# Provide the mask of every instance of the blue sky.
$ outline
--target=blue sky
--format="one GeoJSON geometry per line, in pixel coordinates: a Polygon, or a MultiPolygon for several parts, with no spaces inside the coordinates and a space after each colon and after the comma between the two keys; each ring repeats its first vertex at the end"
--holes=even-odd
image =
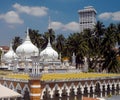
{"type": "Polygon", "coordinates": [[[51,25],[57,34],[63,33],[66,36],[70,34],[71,33],[77,32],[79,30],[78,26],[79,24],[78,23],[79,19],[78,10],[82,9],[86,6],[93,6],[97,11],[97,20],[99,20],[105,24],[106,26],[110,24],[111,23],[119,23],[120,21],[120,8],[119,3],[120,5],[120,0],[106,0],[108,1],[102,0],[0,0],[0,27],[0,45],[9,45],[9,44],[15,36],[19,36],[22,38],[24,38],[27,27],[31,28],[32,29],[39,30],[40,33],[47,31],[48,25],[48,20],[50,15],[51,21],[51,25]]]}

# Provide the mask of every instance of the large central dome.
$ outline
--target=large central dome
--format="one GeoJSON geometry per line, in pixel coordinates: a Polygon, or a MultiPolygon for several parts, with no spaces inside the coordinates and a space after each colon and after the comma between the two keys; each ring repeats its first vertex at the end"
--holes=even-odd
{"type": "Polygon", "coordinates": [[[39,55],[39,51],[37,47],[34,45],[33,44],[30,39],[28,29],[27,30],[27,34],[25,40],[16,50],[16,54],[21,57],[31,58],[29,57],[33,56],[38,56],[39,55]]]}
{"type": "Polygon", "coordinates": [[[52,47],[50,43],[50,39],[49,38],[47,46],[42,52],[41,50],[40,57],[43,58],[56,59],[58,59],[58,54],[52,47]]]}

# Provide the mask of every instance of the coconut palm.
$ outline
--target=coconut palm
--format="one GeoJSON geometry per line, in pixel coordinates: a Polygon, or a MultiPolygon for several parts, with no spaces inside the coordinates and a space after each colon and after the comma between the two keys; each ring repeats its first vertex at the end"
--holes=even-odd
{"type": "Polygon", "coordinates": [[[49,37],[50,39],[50,41],[52,45],[54,45],[55,48],[55,31],[54,33],[53,29],[49,29],[47,33],[46,31],[43,35],[44,42],[42,48],[43,50],[45,48],[48,42],[49,37]]]}
{"type": "Polygon", "coordinates": [[[59,53],[62,53],[63,51],[64,45],[65,47],[65,37],[61,34],[59,35],[57,35],[56,40],[56,48],[59,53]]]}
{"type": "Polygon", "coordinates": [[[22,39],[18,36],[17,36],[12,39],[13,49],[15,51],[17,47],[21,44],[22,44],[22,39]]]}
{"type": "Polygon", "coordinates": [[[40,34],[38,30],[35,30],[29,29],[29,32],[30,38],[33,44],[37,46],[38,48],[42,48],[41,47],[43,44],[43,40],[44,42],[42,35],[43,34],[40,34]]]}

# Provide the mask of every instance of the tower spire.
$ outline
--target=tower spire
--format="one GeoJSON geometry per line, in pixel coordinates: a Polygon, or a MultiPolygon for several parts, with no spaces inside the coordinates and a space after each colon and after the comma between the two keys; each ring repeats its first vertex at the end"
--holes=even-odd
{"type": "Polygon", "coordinates": [[[49,15],[48,26],[48,30],[51,29],[52,29],[51,24],[51,19],[49,15]]]}

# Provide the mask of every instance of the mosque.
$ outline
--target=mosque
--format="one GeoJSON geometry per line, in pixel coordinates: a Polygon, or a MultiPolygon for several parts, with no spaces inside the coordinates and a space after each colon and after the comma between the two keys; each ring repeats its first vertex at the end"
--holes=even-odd
{"type": "MultiPolygon", "coordinates": [[[[94,97],[101,97],[111,95],[120,94],[120,75],[118,74],[112,74],[84,73],[83,74],[81,70],[75,68],[75,61],[76,57],[74,53],[73,53],[72,57],[72,61],[70,64],[67,58],[63,61],[61,61],[61,54],[59,54],[53,49],[51,44],[50,42],[50,38],[48,38],[48,43],[45,49],[40,52],[38,48],[31,42],[28,29],[27,30],[26,36],[23,43],[19,46],[17,48],[15,52],[14,51],[12,47],[12,44],[10,44],[10,48],[6,53],[2,52],[1,60],[0,73],[0,84],[1,84],[21,94],[22,94],[23,98],[8,98],[7,100],[83,100],[82,99],[83,96],[96,98],[94,97]]],[[[84,71],[87,72],[88,68],[87,62],[85,57],[84,71]]],[[[7,99],[5,97],[1,100],[5,100],[7,99]]]]}
{"type": "MultiPolygon", "coordinates": [[[[60,69],[64,71],[69,65],[69,64],[68,60],[66,60],[62,62],[61,61],[61,54],[58,54],[52,47],[50,42],[50,38],[48,38],[48,43],[46,47],[43,51],[40,52],[38,48],[31,42],[29,35],[28,28],[27,31],[26,38],[25,38],[23,43],[19,46],[17,48],[15,53],[12,47],[12,44],[10,44],[10,48],[7,53],[3,54],[5,53],[3,51],[1,59],[2,61],[2,66],[0,67],[5,68],[9,69],[7,70],[19,71],[24,70],[25,72],[27,71],[31,71],[33,75],[35,72],[36,74],[40,74],[42,70],[42,72],[52,71],[56,69],[56,70],[60,71],[60,69]],[[40,67],[34,68],[36,67],[32,67],[36,64],[40,67]]],[[[75,56],[73,53],[72,60],[72,65],[75,65],[75,56]]],[[[75,66],[71,66],[72,69],[75,69],[75,66]]]]}

